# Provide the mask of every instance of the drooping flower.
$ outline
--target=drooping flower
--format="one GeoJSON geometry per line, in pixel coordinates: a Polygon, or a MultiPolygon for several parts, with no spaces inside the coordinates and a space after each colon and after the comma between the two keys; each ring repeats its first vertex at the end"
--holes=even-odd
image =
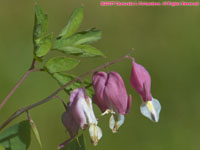
{"type": "Polygon", "coordinates": [[[62,121],[63,123],[70,135],[70,139],[66,141],[59,146],[59,148],[61,148],[74,138],[78,133],[79,128],[84,129],[86,129],[89,125],[89,131],[91,140],[94,145],[96,145],[99,143],[98,142],[102,136],[102,132],[100,128],[96,125],[98,124],[97,120],[93,111],[92,102],[92,100],[85,94],[84,89],[80,88],[72,91],[72,92],[70,95],[70,102],[66,111],[66,112],[63,113],[62,117],[62,121]]]}
{"type": "Polygon", "coordinates": [[[94,94],[93,99],[103,113],[103,114],[110,113],[112,114],[110,120],[109,125],[111,129],[114,133],[118,131],[119,127],[124,123],[124,115],[129,112],[131,104],[132,98],[131,96],[128,96],[122,77],[116,72],[104,73],[106,72],[95,72],[93,76],[93,85],[95,92],[95,96],[94,94]]]}
{"type": "Polygon", "coordinates": [[[155,122],[158,122],[159,120],[159,114],[161,110],[161,106],[158,100],[152,97],[151,90],[151,78],[149,73],[148,72],[142,65],[138,64],[133,60],[132,63],[132,68],[131,73],[130,82],[133,88],[139,93],[141,97],[143,102],[142,103],[140,107],[141,113],[145,116],[151,120],[155,122]]]}

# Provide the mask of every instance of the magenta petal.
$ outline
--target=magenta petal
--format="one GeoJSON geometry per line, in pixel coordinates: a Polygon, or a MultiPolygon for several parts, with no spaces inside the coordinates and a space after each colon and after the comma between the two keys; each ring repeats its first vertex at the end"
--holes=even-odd
{"type": "Polygon", "coordinates": [[[82,106],[82,101],[85,101],[84,94],[84,90],[82,88],[78,88],[78,89],[73,90],[70,95],[70,99],[69,108],[68,108],[70,112],[73,116],[74,119],[79,126],[80,127],[84,130],[87,124],[87,119],[85,115],[84,110],[82,106]]]}
{"type": "Polygon", "coordinates": [[[81,101],[77,101],[75,105],[75,103],[73,103],[71,108],[69,109],[71,109],[71,113],[72,113],[74,118],[76,122],[79,126],[80,127],[83,129],[85,129],[87,126],[87,119],[85,115],[83,108],[82,110],[82,106],[80,102],[81,101]]]}
{"type": "Polygon", "coordinates": [[[151,100],[152,98],[150,88],[151,90],[151,78],[148,72],[142,65],[138,64],[134,61],[132,61],[132,66],[130,82],[132,86],[142,97],[142,98],[144,101],[151,100]]]}
{"type": "Polygon", "coordinates": [[[128,99],[127,110],[126,108],[126,113],[129,113],[130,111],[130,110],[132,103],[132,97],[133,96],[129,95],[128,99]]]}
{"type": "Polygon", "coordinates": [[[77,100],[81,98],[82,96],[84,99],[84,90],[82,88],[78,88],[78,89],[73,90],[70,95],[70,104],[73,103],[74,100],[77,100]]]}
{"type": "Polygon", "coordinates": [[[107,80],[107,73],[103,72],[95,72],[93,76],[93,85],[95,92],[96,95],[94,97],[93,95],[93,99],[98,106],[103,113],[106,109],[109,109],[109,105],[107,100],[105,99],[104,98],[104,91],[107,80]]]}
{"type": "MultiPolygon", "coordinates": [[[[93,125],[93,126],[97,127],[98,122],[93,111],[92,102],[91,98],[90,98],[85,94],[84,89],[80,88],[79,88],[72,91],[70,97],[70,102],[66,111],[66,112],[63,113],[62,120],[63,123],[67,129],[71,137],[71,138],[75,137],[78,133],[79,128],[84,129],[85,129],[89,126],[93,125]]],[[[90,136],[91,138],[96,140],[95,143],[97,144],[98,141],[102,135],[102,132],[99,136],[96,130],[95,131],[90,133],[90,136]]],[[[67,141],[60,145],[59,148],[63,147],[67,142],[68,144],[68,139],[67,141]]],[[[99,128],[98,128],[99,130],[101,129],[99,128]]]]}
{"type": "Polygon", "coordinates": [[[95,96],[97,95],[95,95],[94,94],[92,98],[95,103],[100,109],[103,113],[104,112],[108,109],[107,104],[102,103],[102,102],[101,98],[100,100],[95,96]]]}
{"type": "Polygon", "coordinates": [[[70,135],[70,137],[75,137],[78,133],[79,128],[79,124],[77,124],[72,115],[69,111],[65,112],[64,112],[62,116],[62,121],[63,123],[70,135]]]}
{"type": "Polygon", "coordinates": [[[106,86],[104,92],[104,99],[107,99],[107,101],[110,101],[110,105],[112,106],[114,110],[123,115],[126,113],[127,106],[128,102],[128,97],[125,86],[123,80],[120,75],[116,72],[110,72],[108,76],[106,86]]]}
{"type": "Polygon", "coordinates": [[[101,110],[103,112],[108,109],[111,109],[118,113],[122,114],[122,115],[126,114],[128,105],[129,105],[128,97],[124,83],[122,77],[116,72],[111,72],[108,74],[104,72],[96,72],[93,76],[93,85],[95,92],[95,96],[93,96],[93,98],[95,102],[101,110]]]}

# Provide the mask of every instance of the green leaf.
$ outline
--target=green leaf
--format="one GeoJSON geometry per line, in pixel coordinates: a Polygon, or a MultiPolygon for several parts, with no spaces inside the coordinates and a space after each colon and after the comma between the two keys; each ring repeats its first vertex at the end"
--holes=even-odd
{"type": "Polygon", "coordinates": [[[28,120],[25,120],[8,128],[0,134],[0,144],[5,147],[6,150],[8,149],[11,150],[27,150],[30,144],[31,136],[30,129],[30,125],[28,120]]]}
{"type": "Polygon", "coordinates": [[[59,49],[59,51],[61,51],[67,54],[76,55],[76,56],[85,57],[95,57],[100,56],[105,57],[105,56],[101,51],[94,47],[90,45],[79,45],[75,46],[71,46],[62,48],[64,49],[59,49]]]}
{"type": "Polygon", "coordinates": [[[77,47],[81,49],[82,49],[83,53],[79,56],[86,57],[90,57],[101,56],[105,56],[101,51],[90,45],[78,45],[77,47]]]}
{"type": "MultiPolygon", "coordinates": [[[[52,76],[56,79],[58,83],[62,86],[69,82],[70,81],[74,80],[76,77],[76,76],[68,74],[60,73],[54,73],[52,76]]],[[[82,86],[82,82],[79,80],[77,80],[77,81],[71,84],[65,88],[65,90],[68,94],[73,90],[77,88],[81,88],[82,86]]],[[[83,80],[84,84],[84,85],[86,89],[87,95],[91,97],[94,93],[92,86],[92,83],[89,81],[85,79],[83,80]]]]}
{"type": "Polygon", "coordinates": [[[60,150],[85,150],[85,147],[84,138],[83,134],[81,135],[77,138],[72,141],[64,147],[60,150]]]}
{"type": "Polygon", "coordinates": [[[40,5],[36,5],[35,8],[35,23],[34,27],[33,36],[34,48],[36,57],[41,57],[47,54],[49,51],[51,47],[51,43],[53,35],[52,33],[50,34],[46,34],[48,25],[48,18],[47,14],[45,14],[39,6],[40,5]]]}
{"type": "Polygon", "coordinates": [[[82,22],[83,18],[83,7],[81,7],[76,9],[75,9],[70,17],[68,22],[67,24],[61,32],[59,36],[58,37],[58,38],[62,37],[60,38],[66,38],[70,36],[75,33],[75,32],[79,27],[82,22]]]}
{"type": "Polygon", "coordinates": [[[45,35],[47,30],[48,24],[48,18],[47,14],[45,14],[42,10],[39,5],[36,5],[35,8],[35,22],[33,34],[33,38],[34,42],[39,38],[45,35]]]}
{"type": "Polygon", "coordinates": [[[77,33],[68,38],[64,38],[58,39],[54,42],[53,49],[61,49],[61,50],[66,47],[71,46],[85,44],[94,42],[100,39],[102,34],[100,30],[92,29],[90,29],[90,30],[77,33]]]}
{"type": "Polygon", "coordinates": [[[48,34],[45,36],[36,40],[36,44],[37,42],[36,47],[36,56],[39,57],[45,56],[49,51],[51,48],[51,44],[53,36],[53,33],[49,33],[51,34],[48,34]]]}
{"type": "Polygon", "coordinates": [[[64,53],[77,56],[82,54],[83,52],[83,50],[76,46],[69,46],[65,47],[61,48],[63,49],[58,49],[58,51],[64,52],[64,53]]]}
{"type": "Polygon", "coordinates": [[[42,145],[39,133],[36,125],[32,119],[29,120],[29,121],[33,132],[39,144],[41,149],[42,149],[42,145]]]}
{"type": "Polygon", "coordinates": [[[46,65],[45,66],[50,73],[54,73],[59,72],[72,70],[74,68],[79,64],[79,60],[73,59],[74,58],[60,57],[55,57],[51,59],[46,63],[46,65]]]}

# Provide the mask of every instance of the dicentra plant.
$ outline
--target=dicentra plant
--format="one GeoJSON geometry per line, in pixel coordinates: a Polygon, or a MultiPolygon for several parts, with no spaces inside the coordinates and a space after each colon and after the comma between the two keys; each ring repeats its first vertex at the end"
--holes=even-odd
{"type": "Polygon", "coordinates": [[[83,135],[78,134],[79,129],[84,129],[89,128],[89,133],[91,141],[96,146],[104,133],[99,126],[97,119],[93,110],[93,105],[96,104],[102,112],[102,116],[106,114],[110,114],[109,126],[113,133],[118,132],[119,128],[124,122],[125,115],[131,110],[132,96],[127,94],[126,87],[120,74],[114,71],[106,72],[100,71],[109,66],[120,62],[126,59],[130,60],[132,68],[130,78],[130,83],[135,91],[141,96],[142,102],[140,109],[142,114],[154,122],[158,122],[161,108],[159,101],[152,97],[151,90],[151,79],[149,74],[145,68],[141,65],[136,63],[134,59],[128,54],[110,62],[101,65],[80,75],[69,74],[68,71],[76,68],[80,62],[79,57],[105,57],[101,51],[90,44],[101,39],[102,34],[100,30],[93,28],[78,33],[77,30],[81,24],[83,19],[83,6],[74,10],[67,23],[55,40],[53,40],[53,33],[47,33],[48,21],[48,17],[37,4],[35,7],[35,23],[33,33],[34,56],[30,67],[24,75],[0,104],[0,111],[15,91],[30,74],[35,71],[48,73],[61,87],[45,98],[29,106],[25,107],[23,106],[9,117],[4,123],[0,125],[0,150],[28,150],[31,140],[31,128],[42,150],[42,144],[39,133],[36,126],[29,113],[30,110],[35,108],[54,99],[60,100],[63,104],[66,110],[62,116],[62,122],[69,133],[70,137],[62,143],[58,143],[58,149],[77,150],[79,149],[84,150],[85,148],[83,135]],[[2,131],[9,123],[23,113],[27,113],[27,120],[18,123],[2,131]],[[54,51],[59,51],[64,55],[55,57],[45,60],[46,64],[42,63],[45,56],[54,51]],[[58,94],[58,93],[64,90],[67,98],[69,94],[69,100],[67,104],[58,94]],[[85,77],[92,74],[93,76],[91,80],[84,79],[85,77]],[[45,64],[40,69],[37,67],[39,63],[45,64]],[[75,56],[72,58],[68,56],[75,56]]]}

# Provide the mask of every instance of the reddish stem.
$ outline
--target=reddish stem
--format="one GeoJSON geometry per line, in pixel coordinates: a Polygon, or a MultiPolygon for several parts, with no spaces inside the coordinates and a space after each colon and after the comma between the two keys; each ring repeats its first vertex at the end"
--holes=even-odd
{"type": "Polygon", "coordinates": [[[34,68],[35,64],[35,60],[34,58],[30,68],[23,76],[17,83],[9,93],[3,100],[0,105],[0,111],[5,104],[6,104],[9,99],[13,94],[16,90],[22,83],[30,74],[31,73],[35,71],[39,71],[39,69],[36,69],[34,68]]]}

